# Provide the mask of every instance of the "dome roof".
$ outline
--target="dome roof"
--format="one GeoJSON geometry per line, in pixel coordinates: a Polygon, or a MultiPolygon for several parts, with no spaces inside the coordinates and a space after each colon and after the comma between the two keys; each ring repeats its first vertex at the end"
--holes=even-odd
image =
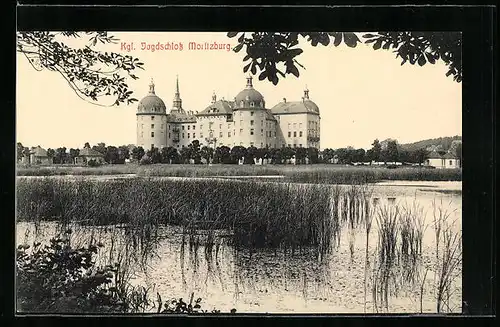
{"type": "Polygon", "coordinates": [[[265,104],[264,98],[262,94],[253,88],[252,82],[252,78],[250,75],[247,79],[247,83],[246,88],[239,92],[235,99],[235,103],[236,107],[257,107],[264,108],[265,104]]]}
{"type": "Polygon", "coordinates": [[[148,95],[141,99],[138,104],[137,113],[147,113],[162,114],[166,114],[166,108],[165,104],[162,99],[155,94],[153,81],[151,81],[150,88],[148,95]]]}

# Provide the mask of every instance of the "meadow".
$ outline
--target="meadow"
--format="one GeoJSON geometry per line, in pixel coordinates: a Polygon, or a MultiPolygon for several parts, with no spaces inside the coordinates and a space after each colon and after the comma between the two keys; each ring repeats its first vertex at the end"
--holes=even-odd
{"type": "Polygon", "coordinates": [[[265,165],[261,166],[255,165],[180,165],[157,164],[151,165],[123,164],[125,165],[106,165],[98,167],[52,166],[17,167],[17,176],[43,176],[94,175],[118,175],[133,174],[144,177],[162,176],[183,177],[216,177],[257,176],[282,176],[284,181],[290,182],[324,184],[346,184],[373,183],[386,180],[424,181],[462,181],[462,169],[429,169],[421,167],[404,167],[392,169],[381,167],[336,165],[332,164],[298,165],[265,165]]]}

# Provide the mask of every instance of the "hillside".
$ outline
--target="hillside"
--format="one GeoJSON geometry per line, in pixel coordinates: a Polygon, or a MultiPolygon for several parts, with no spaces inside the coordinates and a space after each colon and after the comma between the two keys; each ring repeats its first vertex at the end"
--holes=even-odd
{"type": "Polygon", "coordinates": [[[443,137],[423,140],[411,143],[405,144],[401,144],[400,147],[406,150],[411,151],[419,149],[424,148],[428,150],[436,149],[441,149],[444,151],[448,151],[452,145],[453,141],[462,141],[462,136],[454,136],[452,137],[443,137]]]}

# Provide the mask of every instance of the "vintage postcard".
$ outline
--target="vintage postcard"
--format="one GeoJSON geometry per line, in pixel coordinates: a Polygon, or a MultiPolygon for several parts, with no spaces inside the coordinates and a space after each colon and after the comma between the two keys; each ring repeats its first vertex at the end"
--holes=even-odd
{"type": "Polygon", "coordinates": [[[17,140],[16,217],[16,310],[17,314],[112,313],[159,314],[178,313],[381,313],[461,313],[462,309],[462,34],[453,32],[83,32],[18,31],[17,40],[16,136],[17,140]]]}

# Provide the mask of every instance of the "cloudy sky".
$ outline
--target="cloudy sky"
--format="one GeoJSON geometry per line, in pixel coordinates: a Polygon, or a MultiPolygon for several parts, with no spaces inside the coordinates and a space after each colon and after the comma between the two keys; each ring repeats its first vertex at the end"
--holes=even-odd
{"type": "MultiPolygon", "coordinates": [[[[300,46],[305,50],[297,60],[307,69],[300,69],[300,77],[288,76],[275,86],[271,82],[254,80],[254,87],[263,94],[269,109],[285,97],[289,101],[300,100],[306,85],[310,91],[310,98],[319,106],[321,114],[321,146],[335,148],[350,146],[368,148],[374,139],[394,138],[403,143],[444,136],[461,135],[461,85],[445,75],[447,69],[443,63],[421,67],[406,64],[402,66],[394,53],[386,50],[375,50],[361,43],[355,49],[346,46],[312,47],[303,42],[300,46]]],[[[144,70],[137,71],[138,80],[127,79],[128,83],[136,98],[140,99],[147,94],[150,78],[154,78],[156,94],[162,98],[170,111],[175,88],[175,79],[178,74],[183,105],[186,110],[201,111],[209,105],[214,90],[219,98],[232,99],[246,84],[243,61],[244,51],[239,53],[223,50],[188,50],[189,42],[226,44],[235,45],[235,40],[227,38],[226,33],[124,33],[114,32],[114,36],[120,39],[119,43],[100,46],[103,51],[122,52],[139,58],[144,64],[144,70]],[[149,44],[171,42],[183,44],[183,50],[155,51],[142,50],[141,42],[149,44]],[[134,43],[135,50],[128,52],[122,50],[120,42],[134,43]]],[[[82,148],[85,142],[95,143],[102,142],[112,145],[133,144],[136,140],[136,103],[129,106],[107,107],[95,106],[80,99],[57,72],[35,71],[23,55],[17,54],[17,81],[16,128],[17,140],[27,146],[82,148]]],[[[70,41],[77,45],[83,45],[81,41],[70,41]]]]}

